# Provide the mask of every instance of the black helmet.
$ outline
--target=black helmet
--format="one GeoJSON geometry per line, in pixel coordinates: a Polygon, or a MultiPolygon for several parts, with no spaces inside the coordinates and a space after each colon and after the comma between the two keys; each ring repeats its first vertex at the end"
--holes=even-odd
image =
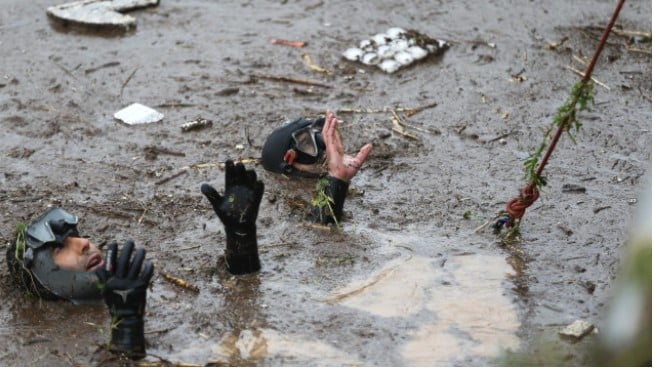
{"type": "Polygon", "coordinates": [[[293,174],[307,176],[307,172],[300,172],[292,166],[294,162],[311,165],[319,163],[323,158],[325,150],[325,144],[321,134],[325,119],[319,118],[315,120],[311,120],[304,118],[300,118],[295,120],[286,122],[281,126],[277,128],[268,136],[262,150],[262,162],[265,169],[276,173],[293,174]]]}

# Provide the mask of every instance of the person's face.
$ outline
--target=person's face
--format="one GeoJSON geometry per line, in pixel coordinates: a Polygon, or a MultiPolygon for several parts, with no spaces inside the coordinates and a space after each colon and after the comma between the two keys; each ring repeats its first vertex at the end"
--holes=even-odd
{"type": "Polygon", "coordinates": [[[52,255],[54,262],[63,269],[81,271],[86,271],[90,272],[95,270],[104,265],[104,259],[102,253],[98,247],[85,238],[68,236],[65,240],[62,246],[53,248],[52,255]]]}

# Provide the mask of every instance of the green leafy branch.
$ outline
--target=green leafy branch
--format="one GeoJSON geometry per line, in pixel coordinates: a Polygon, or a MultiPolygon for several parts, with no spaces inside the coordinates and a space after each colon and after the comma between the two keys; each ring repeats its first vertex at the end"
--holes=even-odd
{"type": "Polygon", "coordinates": [[[582,125],[577,116],[578,112],[586,110],[590,110],[590,104],[594,101],[592,84],[581,81],[574,84],[568,97],[563,105],[559,107],[551,125],[545,131],[543,140],[536,150],[524,161],[525,173],[525,179],[539,187],[545,186],[547,182],[545,177],[538,174],[538,165],[540,157],[545,149],[555,127],[559,128],[563,127],[574,144],[576,144],[576,140],[571,131],[574,126],[576,133],[581,129],[582,125]]]}

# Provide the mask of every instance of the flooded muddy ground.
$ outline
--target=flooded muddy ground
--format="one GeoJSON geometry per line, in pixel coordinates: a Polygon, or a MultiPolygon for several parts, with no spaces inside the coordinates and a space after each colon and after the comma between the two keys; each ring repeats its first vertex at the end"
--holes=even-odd
{"type": "MultiPolygon", "coordinates": [[[[4,248],[12,239],[16,223],[29,221],[49,206],[63,206],[81,217],[80,230],[98,244],[129,239],[146,248],[157,269],[148,298],[146,325],[149,361],[207,365],[487,365],[499,363],[503,352],[537,352],[542,344],[557,344],[558,355],[550,364],[583,365],[592,361],[583,347],[597,338],[594,334],[577,343],[561,340],[556,331],[579,318],[603,328],[603,317],[620,264],[622,248],[651,167],[651,46],[623,33],[611,35],[595,70],[595,106],[580,115],[582,130],[561,140],[544,173],[550,181],[521,224],[521,241],[508,249],[489,228],[476,229],[494,217],[524,184],[523,162],[543,139],[543,133],[579,76],[565,67],[583,70],[614,8],[615,1],[372,1],[161,1],[159,6],[132,13],[139,23],[135,31],[120,35],[82,31],[49,21],[44,9],[61,1],[3,1],[0,5],[0,46],[2,50],[0,93],[1,211],[0,235],[4,248]],[[267,134],[288,118],[320,115],[330,108],[345,122],[340,128],[349,152],[370,141],[375,147],[365,166],[352,181],[341,231],[316,228],[302,221],[316,181],[276,176],[251,163],[266,186],[257,224],[262,271],[252,276],[231,277],[220,263],[225,241],[222,225],[198,189],[205,181],[223,189],[223,172],[217,164],[231,158],[257,158],[267,134]],[[359,41],[394,26],[414,29],[452,44],[443,55],[391,74],[343,60],[340,53],[359,41]],[[165,113],[163,122],[131,127],[113,119],[113,113],[136,101],[165,113]],[[426,108],[412,115],[399,111],[409,136],[393,131],[391,108],[426,108]],[[213,120],[212,128],[182,133],[179,125],[198,117],[213,120]],[[164,272],[197,285],[199,292],[183,289],[164,280],[164,272]],[[325,84],[311,86],[270,79],[260,75],[290,77],[325,84]],[[270,43],[272,37],[308,43],[300,49],[270,43]],[[312,71],[307,65],[304,54],[331,74],[312,71]],[[354,113],[357,108],[381,112],[354,113]]],[[[5,265],[1,267],[0,360],[4,365],[120,365],[102,347],[108,336],[109,317],[105,307],[32,300],[9,284],[5,265]]],[[[651,32],[651,1],[627,1],[618,19],[618,30],[651,32]]]]}

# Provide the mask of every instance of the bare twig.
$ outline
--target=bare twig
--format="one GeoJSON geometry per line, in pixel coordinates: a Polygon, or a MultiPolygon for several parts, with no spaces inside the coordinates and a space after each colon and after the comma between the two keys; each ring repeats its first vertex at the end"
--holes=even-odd
{"type": "Polygon", "coordinates": [[[421,140],[416,136],[412,134],[407,132],[405,127],[400,123],[400,119],[394,110],[391,110],[392,115],[390,119],[393,124],[393,126],[392,130],[410,139],[417,140],[421,140]]]}
{"type": "Polygon", "coordinates": [[[127,78],[123,83],[120,90],[120,95],[118,95],[122,98],[123,93],[124,89],[129,82],[135,74],[139,67],[136,67],[130,74],[127,78]]]}
{"type": "MultiPolygon", "coordinates": [[[[599,81],[594,77],[591,76],[590,79],[593,82],[603,87],[608,90],[611,90],[610,87],[603,83],[599,81]]],[[[565,68],[583,77],[585,73],[570,66],[565,66],[565,68]]]]}
{"type": "Polygon", "coordinates": [[[255,74],[251,74],[252,77],[257,78],[266,79],[285,82],[299,84],[322,87],[325,88],[332,88],[332,86],[319,82],[294,78],[293,77],[277,76],[265,74],[253,73],[255,74]]]}
{"type": "Polygon", "coordinates": [[[165,280],[173,284],[194,292],[199,292],[199,288],[196,286],[180,278],[175,277],[167,273],[160,271],[158,272],[162,275],[165,280]]]}
{"type": "Polygon", "coordinates": [[[309,54],[303,54],[302,57],[306,64],[309,68],[310,70],[326,74],[326,75],[330,76],[332,73],[328,70],[313,63],[309,54]]]}
{"type": "Polygon", "coordinates": [[[274,44],[283,45],[297,48],[301,48],[305,46],[306,46],[306,42],[296,41],[291,41],[280,39],[273,38],[272,40],[271,38],[271,43],[274,44]]]}

